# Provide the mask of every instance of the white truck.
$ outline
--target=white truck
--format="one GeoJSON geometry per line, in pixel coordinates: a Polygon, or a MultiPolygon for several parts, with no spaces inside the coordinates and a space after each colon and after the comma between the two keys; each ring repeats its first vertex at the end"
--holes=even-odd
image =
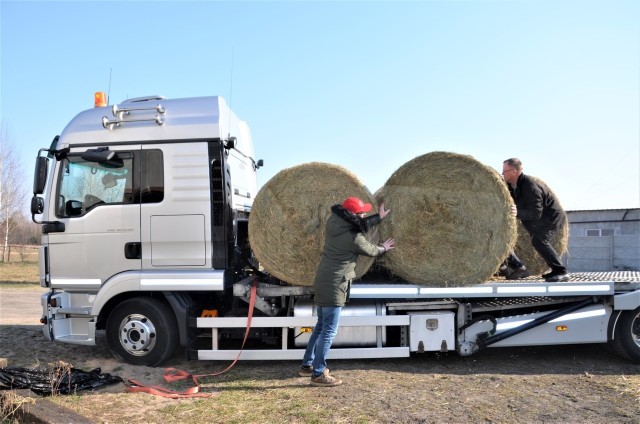
{"type": "MultiPolygon", "coordinates": [[[[41,149],[37,156],[31,209],[33,220],[42,225],[43,236],[39,254],[40,284],[50,290],[42,296],[44,334],[49,340],[94,346],[97,330],[105,330],[109,348],[117,358],[135,364],[156,366],[167,360],[180,345],[191,359],[230,360],[238,356],[250,313],[252,317],[248,342],[239,359],[301,359],[311,327],[315,324],[312,288],[290,285],[262,275],[249,263],[248,219],[257,190],[256,171],[264,163],[255,160],[249,127],[230,110],[221,97],[174,99],[151,96],[131,99],[111,107],[95,107],[77,115],[47,149],[41,149]]],[[[466,356],[488,347],[591,343],[608,343],[619,355],[640,364],[640,271],[572,274],[571,283],[548,283],[530,278],[519,282],[491,282],[465,287],[435,288],[367,276],[352,287],[350,303],[344,308],[340,329],[331,354],[334,359],[404,357],[414,352],[453,351],[466,356]]]]}

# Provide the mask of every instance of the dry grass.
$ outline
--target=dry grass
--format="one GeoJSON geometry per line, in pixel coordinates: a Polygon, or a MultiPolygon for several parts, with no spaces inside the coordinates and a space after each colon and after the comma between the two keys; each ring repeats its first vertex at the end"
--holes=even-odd
{"type": "MultiPolygon", "coordinates": [[[[38,246],[34,245],[11,245],[8,247],[9,251],[9,258],[8,262],[12,263],[19,262],[38,262],[38,246]]],[[[4,248],[0,248],[0,255],[2,252],[4,248]]]]}
{"type": "Polygon", "coordinates": [[[38,262],[10,262],[8,263],[0,263],[0,284],[10,284],[13,286],[32,286],[35,284],[39,286],[39,279],[38,262]]]}
{"type": "Polygon", "coordinates": [[[623,375],[618,378],[611,386],[615,390],[623,395],[633,396],[637,400],[639,409],[640,409],[640,375],[636,374],[637,375],[623,375]]]}
{"type": "Polygon", "coordinates": [[[38,246],[32,246],[27,245],[23,246],[11,246],[9,260],[8,262],[0,262],[0,284],[9,284],[13,287],[23,286],[24,287],[33,286],[33,284],[39,284],[38,255],[38,246]]]}
{"type": "Polygon", "coordinates": [[[239,364],[229,374],[206,381],[202,389],[218,393],[211,399],[168,400],[144,394],[97,393],[55,398],[56,402],[96,422],[132,423],[147,422],[301,423],[346,422],[352,423],[415,422],[509,422],[518,423],[541,422],[637,422],[637,399],[630,384],[630,377],[621,376],[611,369],[600,371],[603,362],[588,360],[588,352],[582,350],[577,360],[565,352],[558,356],[541,351],[544,359],[510,356],[504,352],[476,359],[451,356],[440,358],[430,355],[407,359],[356,361],[332,361],[336,374],[344,380],[344,385],[334,388],[312,388],[306,379],[294,376],[297,363],[288,362],[239,364]],[[551,369],[543,368],[554,361],[562,364],[551,369]],[[528,361],[534,361],[529,367],[522,364],[528,361]],[[536,367],[546,371],[531,371],[536,367]]]}
{"type": "Polygon", "coordinates": [[[24,410],[27,406],[36,403],[34,398],[22,396],[13,391],[6,390],[0,393],[0,423],[7,424],[11,423],[12,424],[22,422],[21,415],[21,411],[24,410]]]}

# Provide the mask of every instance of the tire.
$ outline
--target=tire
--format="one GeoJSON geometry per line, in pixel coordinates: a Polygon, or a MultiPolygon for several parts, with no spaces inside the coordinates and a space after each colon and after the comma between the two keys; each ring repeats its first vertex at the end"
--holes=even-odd
{"type": "Polygon", "coordinates": [[[640,364],[640,307],[632,311],[622,311],[615,329],[615,335],[614,339],[611,343],[612,348],[624,357],[635,363],[640,364]]]}
{"type": "Polygon", "coordinates": [[[178,345],[179,333],[173,312],[169,306],[157,299],[140,297],[127,300],[123,302],[114,309],[107,320],[106,333],[108,346],[114,356],[119,359],[134,365],[141,365],[154,367],[160,365],[172,356],[178,345]]]}
{"type": "MultiPolygon", "coordinates": [[[[607,345],[608,349],[611,353],[624,359],[631,360],[622,346],[621,340],[622,338],[614,333],[613,334],[611,330],[609,331],[613,337],[609,341],[607,345]]],[[[620,318],[621,311],[614,311],[615,316],[614,314],[611,318],[611,324],[615,325],[621,317],[620,318]]]]}

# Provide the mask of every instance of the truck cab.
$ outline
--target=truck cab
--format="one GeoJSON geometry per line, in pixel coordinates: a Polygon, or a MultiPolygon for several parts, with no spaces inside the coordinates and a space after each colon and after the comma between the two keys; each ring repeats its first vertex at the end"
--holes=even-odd
{"type": "MultiPolygon", "coordinates": [[[[38,156],[32,208],[34,221],[43,224],[43,238],[39,256],[40,284],[52,290],[42,298],[46,336],[51,339],[81,344],[95,344],[95,328],[109,328],[109,321],[125,300],[147,295],[159,313],[170,307],[178,317],[185,315],[183,302],[173,298],[192,291],[221,291],[234,263],[237,250],[246,244],[248,218],[257,190],[256,171],[262,162],[255,162],[250,128],[232,112],[220,96],[168,100],[158,95],[126,100],[118,105],[93,108],[79,113],[54,140],[50,148],[41,150],[38,156]]],[[[119,339],[111,342],[123,345],[121,355],[144,356],[145,343],[134,343],[145,336],[133,330],[123,339],[124,325],[111,323],[118,328],[119,339]]],[[[167,324],[182,333],[183,322],[167,324]]],[[[129,307],[139,316],[140,323],[149,318],[129,307]]],[[[121,314],[130,321],[130,313],[121,314]]]]}

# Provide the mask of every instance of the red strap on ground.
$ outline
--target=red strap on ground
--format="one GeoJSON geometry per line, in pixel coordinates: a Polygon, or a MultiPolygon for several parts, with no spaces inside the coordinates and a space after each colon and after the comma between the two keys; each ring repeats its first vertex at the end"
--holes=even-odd
{"type": "Polygon", "coordinates": [[[231,364],[222,371],[210,374],[204,374],[194,375],[178,369],[172,368],[166,368],[164,377],[165,381],[170,382],[179,381],[191,378],[195,385],[182,391],[177,391],[158,386],[146,386],[134,380],[126,379],[130,385],[127,389],[128,392],[142,392],[164,397],[171,398],[212,397],[216,393],[199,393],[200,387],[199,378],[223,375],[228,371],[236,364],[239,359],[249,335],[253,313],[257,288],[257,278],[255,278],[251,284],[247,325],[243,341],[239,353],[231,364]]]}

